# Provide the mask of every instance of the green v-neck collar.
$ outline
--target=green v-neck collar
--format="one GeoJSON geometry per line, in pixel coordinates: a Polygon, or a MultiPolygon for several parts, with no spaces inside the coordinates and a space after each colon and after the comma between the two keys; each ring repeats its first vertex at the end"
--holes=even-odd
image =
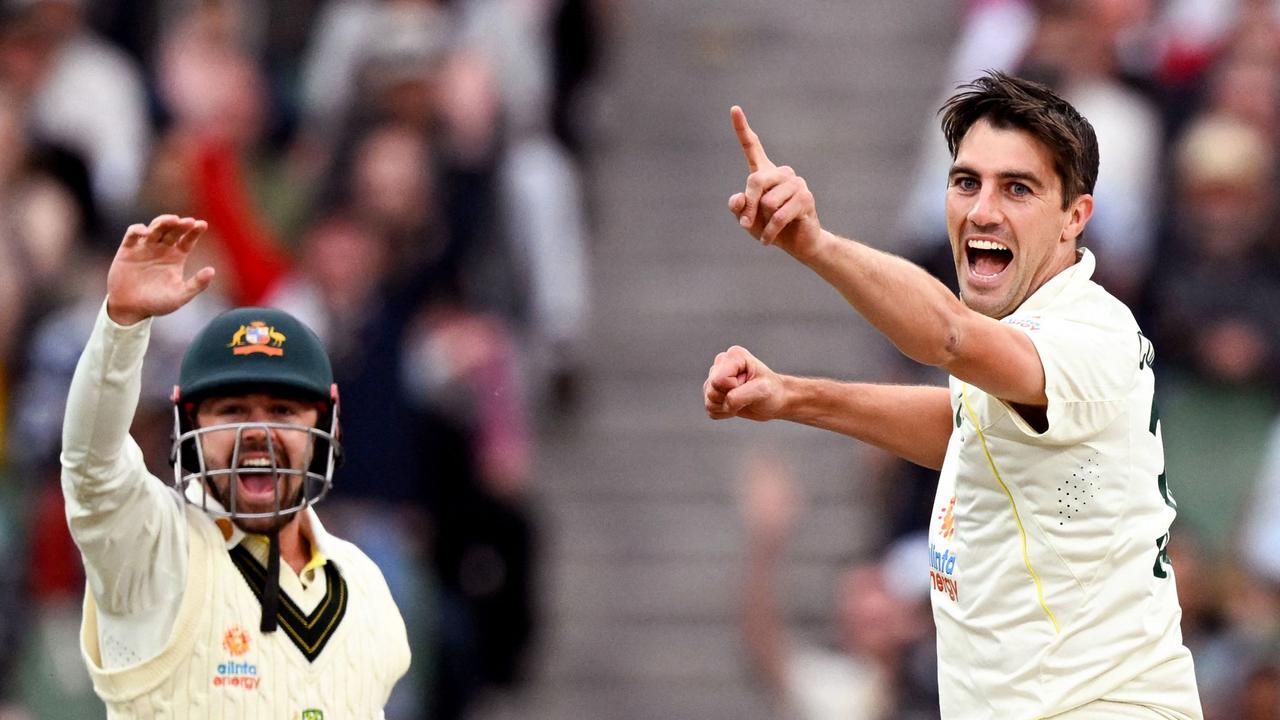
{"type": "MultiPolygon", "coordinates": [[[[304,614],[287,593],[281,592],[279,606],[276,614],[278,625],[303,654],[309,662],[314,662],[333,635],[345,614],[348,601],[348,588],[334,562],[330,561],[323,566],[326,577],[325,596],[310,614],[304,614]]],[[[266,580],[266,569],[255,559],[250,551],[240,545],[229,550],[228,554],[261,604],[266,580]]]]}

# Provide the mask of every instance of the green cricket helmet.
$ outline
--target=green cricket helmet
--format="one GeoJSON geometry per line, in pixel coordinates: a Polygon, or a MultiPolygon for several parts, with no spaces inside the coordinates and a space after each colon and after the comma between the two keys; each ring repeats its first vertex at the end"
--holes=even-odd
{"type": "Polygon", "coordinates": [[[211,516],[234,518],[267,518],[293,514],[321,499],[331,488],[334,469],[340,460],[338,394],[327,353],[315,333],[292,315],[274,308],[246,307],[231,310],[214,318],[194,337],[182,361],[178,384],[174,389],[174,436],[172,456],[176,489],[192,502],[186,488],[194,483],[203,490],[197,500],[211,516]],[[292,398],[318,401],[323,407],[315,427],[266,422],[239,422],[206,427],[196,426],[196,410],[203,399],[236,395],[265,393],[292,398]],[[267,512],[248,512],[237,509],[235,480],[242,474],[261,474],[267,471],[275,476],[275,508],[267,512]],[[309,434],[310,461],[301,469],[280,466],[274,435],[280,431],[304,431],[309,434]],[[226,468],[210,468],[206,462],[202,438],[209,432],[236,432],[232,455],[226,468]],[[252,468],[240,462],[246,434],[261,438],[271,462],[269,468],[258,463],[252,468]],[[301,476],[299,498],[282,497],[282,481],[290,476],[301,476]],[[230,475],[225,497],[220,497],[210,479],[230,475]],[[213,507],[205,499],[212,493],[224,508],[213,507]]]}

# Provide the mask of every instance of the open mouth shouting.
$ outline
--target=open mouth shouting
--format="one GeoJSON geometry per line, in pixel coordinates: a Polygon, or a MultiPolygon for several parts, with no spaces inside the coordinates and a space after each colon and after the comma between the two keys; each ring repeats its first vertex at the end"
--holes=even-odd
{"type": "MultiPolygon", "coordinates": [[[[274,501],[277,481],[282,476],[272,470],[273,466],[272,458],[266,455],[241,458],[236,475],[238,484],[237,492],[240,499],[246,501],[274,501]]],[[[273,464],[276,469],[281,469],[289,466],[285,463],[278,461],[273,464]]]]}
{"type": "Polygon", "coordinates": [[[992,287],[998,284],[1002,275],[1011,264],[1014,258],[1012,250],[1002,243],[989,237],[971,237],[967,239],[964,250],[970,283],[978,287],[992,287]]]}

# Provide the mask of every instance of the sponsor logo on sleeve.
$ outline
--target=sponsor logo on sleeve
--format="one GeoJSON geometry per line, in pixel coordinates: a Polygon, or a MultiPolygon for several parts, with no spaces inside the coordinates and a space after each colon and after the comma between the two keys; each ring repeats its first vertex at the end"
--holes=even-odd
{"type": "Polygon", "coordinates": [[[1033,331],[1040,329],[1041,325],[1040,320],[1036,318],[1009,316],[1001,321],[1007,324],[1033,331]]]}

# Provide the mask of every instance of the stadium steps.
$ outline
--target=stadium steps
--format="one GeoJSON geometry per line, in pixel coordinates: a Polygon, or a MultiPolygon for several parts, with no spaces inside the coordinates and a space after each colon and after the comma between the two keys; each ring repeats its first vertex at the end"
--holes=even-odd
{"type": "Polygon", "coordinates": [[[774,160],[795,166],[814,189],[825,226],[889,248],[921,135],[943,90],[943,67],[954,24],[954,4],[943,0],[903,3],[892,0],[796,0],[789,3],[656,1],[618,4],[597,120],[598,142],[589,183],[597,228],[592,247],[593,314],[580,407],[573,416],[543,427],[536,483],[545,554],[541,577],[543,620],[530,680],[521,691],[489,701],[480,718],[638,720],[677,718],[748,720],[769,717],[766,705],[745,672],[736,619],[743,533],[735,502],[743,455],[754,449],[778,448],[794,462],[808,501],[783,577],[791,616],[821,634],[830,611],[834,579],[843,562],[871,550],[879,528],[869,481],[877,458],[856,444],[808,428],[737,421],[712,423],[701,409],[700,387],[713,356],[732,343],[744,344],[781,371],[884,380],[896,353],[827,286],[775,249],[759,247],[737,229],[724,206],[728,195],[743,186],[746,166],[729,125],[728,107],[741,103],[774,160]]]}

